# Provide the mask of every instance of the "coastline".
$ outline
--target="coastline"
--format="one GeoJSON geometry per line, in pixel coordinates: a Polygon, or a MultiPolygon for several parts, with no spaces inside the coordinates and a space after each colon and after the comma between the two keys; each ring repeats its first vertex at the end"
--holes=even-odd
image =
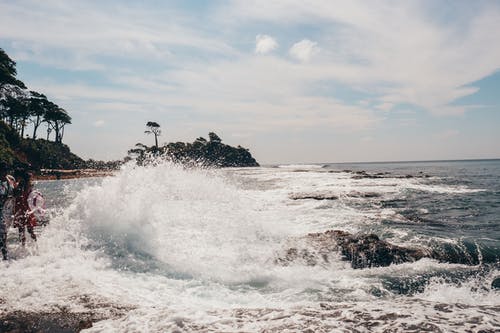
{"type": "Polygon", "coordinates": [[[55,180],[74,179],[83,178],[104,177],[111,176],[115,174],[115,170],[84,169],[72,169],[68,170],[58,169],[41,169],[40,173],[33,175],[33,180],[37,181],[42,180],[55,180]]]}

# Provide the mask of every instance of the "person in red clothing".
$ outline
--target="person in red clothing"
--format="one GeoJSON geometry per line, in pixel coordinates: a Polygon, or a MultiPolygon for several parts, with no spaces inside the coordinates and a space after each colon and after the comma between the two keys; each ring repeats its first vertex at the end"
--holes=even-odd
{"type": "Polygon", "coordinates": [[[20,241],[24,247],[26,241],[25,230],[27,229],[32,239],[36,241],[36,236],[34,232],[34,227],[38,224],[34,215],[30,210],[28,203],[28,197],[32,190],[31,175],[25,171],[16,172],[16,179],[18,179],[18,184],[14,192],[15,201],[14,210],[14,226],[18,228],[20,241]]]}

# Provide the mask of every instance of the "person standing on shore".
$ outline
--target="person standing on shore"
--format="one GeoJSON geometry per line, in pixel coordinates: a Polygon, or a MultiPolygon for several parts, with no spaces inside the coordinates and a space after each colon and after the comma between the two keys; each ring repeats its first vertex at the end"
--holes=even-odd
{"type": "Polygon", "coordinates": [[[28,203],[28,197],[32,190],[31,175],[26,171],[21,171],[16,174],[16,179],[19,179],[14,193],[15,201],[14,212],[15,210],[14,219],[14,226],[18,228],[19,232],[19,237],[22,244],[24,246],[26,241],[25,230],[27,229],[32,239],[36,241],[37,239],[34,229],[37,223],[35,216],[30,210],[28,203]]]}
{"type": "Polygon", "coordinates": [[[7,221],[4,220],[3,211],[4,206],[6,202],[12,195],[16,184],[14,178],[7,174],[7,166],[4,162],[0,162],[0,247],[4,261],[8,259],[7,242],[7,234],[8,226],[6,225],[7,221]]]}

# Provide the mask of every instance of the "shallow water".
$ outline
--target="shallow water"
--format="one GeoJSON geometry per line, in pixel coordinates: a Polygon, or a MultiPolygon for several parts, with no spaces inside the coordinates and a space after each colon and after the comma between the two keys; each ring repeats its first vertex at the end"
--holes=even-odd
{"type": "Polygon", "coordinates": [[[39,231],[39,241],[21,249],[16,244],[14,231],[9,237],[12,261],[0,264],[0,307],[4,312],[16,309],[35,311],[65,309],[74,312],[92,310],[110,314],[110,319],[96,323],[90,332],[111,331],[230,331],[341,331],[426,331],[458,332],[500,329],[500,292],[491,288],[491,281],[499,275],[500,217],[500,161],[475,161],[471,162],[447,162],[339,165],[329,164],[214,170],[187,170],[168,164],[144,168],[127,166],[114,177],[37,183],[51,209],[51,222],[39,231]],[[300,237],[312,232],[324,232],[331,228],[357,233],[372,232],[395,244],[418,247],[450,244],[463,247],[470,256],[472,265],[442,263],[429,259],[386,267],[356,270],[339,257],[329,263],[312,267],[299,262],[285,267],[276,265],[274,259],[300,237]],[[292,200],[294,194],[334,194],[338,200],[292,200]],[[113,309],[121,308],[124,316],[112,316],[113,309]]]}

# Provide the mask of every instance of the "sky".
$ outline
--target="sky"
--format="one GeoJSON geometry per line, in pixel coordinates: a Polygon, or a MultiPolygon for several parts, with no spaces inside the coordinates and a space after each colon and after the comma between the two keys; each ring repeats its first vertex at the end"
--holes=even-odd
{"type": "Polygon", "coordinates": [[[42,93],[68,111],[74,120],[66,130],[64,141],[80,157],[107,160],[123,158],[137,142],[153,145],[154,138],[144,133],[148,121],[158,122],[163,130],[159,142],[190,141],[213,130],[228,144],[245,146],[261,164],[500,158],[500,1],[437,0],[399,1],[318,0],[136,1],[18,1],[0,0],[0,45],[17,63],[18,76],[29,88],[42,93]]]}

